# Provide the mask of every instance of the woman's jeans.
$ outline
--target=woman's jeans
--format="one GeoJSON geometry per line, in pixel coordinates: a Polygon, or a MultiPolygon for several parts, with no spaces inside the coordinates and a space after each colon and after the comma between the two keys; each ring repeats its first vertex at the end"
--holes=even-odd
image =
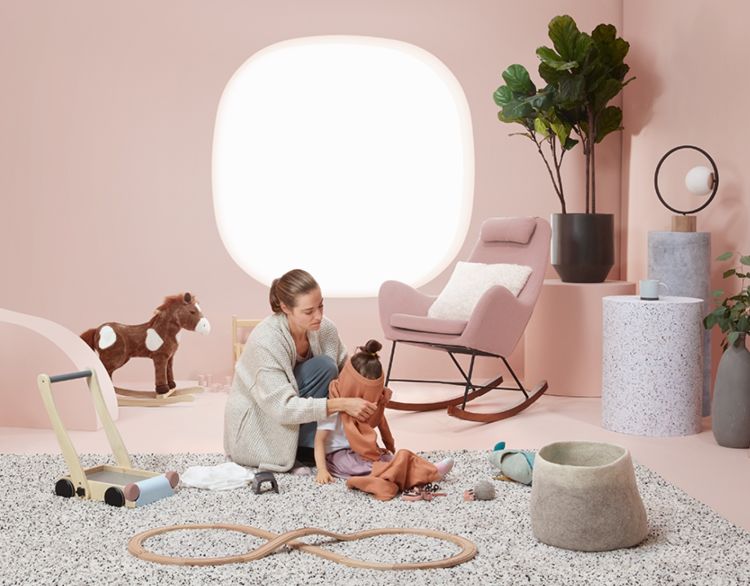
{"type": "MultiPolygon", "coordinates": [[[[327,398],[329,385],[332,380],[338,377],[338,368],[334,360],[325,354],[311,358],[295,366],[294,373],[298,388],[299,397],[327,398]]],[[[317,427],[317,422],[311,422],[300,425],[298,446],[302,447],[313,448],[315,435],[317,427]]]]}

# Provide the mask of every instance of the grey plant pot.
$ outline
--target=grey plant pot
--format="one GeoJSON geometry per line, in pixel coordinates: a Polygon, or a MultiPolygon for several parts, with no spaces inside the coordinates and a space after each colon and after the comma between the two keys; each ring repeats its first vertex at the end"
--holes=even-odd
{"type": "Polygon", "coordinates": [[[721,446],[733,448],[750,448],[750,354],[747,350],[743,339],[738,346],[730,346],[723,354],[720,360],[715,381],[712,409],[712,430],[717,443],[721,446]]]}
{"type": "Polygon", "coordinates": [[[647,517],[637,486],[632,461],[628,450],[619,446],[603,443],[573,441],[553,443],[542,448],[535,459],[530,506],[532,531],[536,539],[546,544],[566,549],[582,551],[605,551],[633,546],[641,542],[648,533],[647,517]]]}

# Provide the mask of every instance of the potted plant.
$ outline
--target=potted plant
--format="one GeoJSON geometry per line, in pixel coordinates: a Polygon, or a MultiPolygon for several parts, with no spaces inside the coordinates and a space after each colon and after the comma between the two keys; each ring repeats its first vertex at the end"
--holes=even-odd
{"type": "Polygon", "coordinates": [[[561,205],[561,214],[553,214],[552,264],[564,282],[603,282],[614,263],[614,229],[613,214],[596,214],[596,145],[612,132],[621,129],[622,113],[620,107],[608,105],[632,79],[624,80],[630,68],[623,62],[630,45],[618,36],[614,25],[599,24],[590,35],[580,31],[572,17],[563,14],[550,20],[548,31],[554,47],[539,47],[536,52],[540,60],[539,74],[546,83],[545,88],[537,89],[525,68],[517,64],[511,65],[502,74],[505,84],[496,90],[493,97],[500,110],[498,116],[501,122],[520,124],[525,130],[519,133],[534,142],[544,162],[561,205]],[[568,213],[560,170],[566,153],[578,144],[583,148],[585,171],[585,213],[568,213]]]}
{"type": "Polygon", "coordinates": [[[724,335],[721,344],[723,351],[719,364],[715,380],[712,405],[712,431],[718,444],[725,447],[744,448],[750,447],[750,353],[746,348],[745,339],[750,327],[750,286],[745,285],[745,279],[750,278],[750,256],[731,252],[727,252],[717,257],[717,261],[726,261],[739,254],[739,265],[723,271],[723,278],[740,278],[740,291],[734,295],[726,297],[718,304],[718,298],[724,296],[724,289],[712,292],[717,301],[717,307],[703,319],[703,324],[706,330],[718,326],[724,335]]]}

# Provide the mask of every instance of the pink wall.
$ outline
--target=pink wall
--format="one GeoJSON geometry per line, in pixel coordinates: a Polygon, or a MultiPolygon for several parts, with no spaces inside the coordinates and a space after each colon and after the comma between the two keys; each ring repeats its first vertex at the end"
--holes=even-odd
{"type": "MultiPolygon", "coordinates": [[[[743,0],[731,0],[717,4],[694,0],[662,0],[657,2],[627,0],[624,13],[624,34],[631,44],[631,69],[638,79],[625,89],[624,102],[625,132],[623,136],[623,215],[628,218],[627,240],[623,242],[627,279],[633,281],[643,278],[647,271],[647,232],[655,230],[669,230],[671,213],[658,202],[653,187],[653,174],[658,161],[671,147],[692,143],[703,148],[716,160],[720,174],[720,187],[714,203],[698,214],[698,230],[711,232],[713,257],[728,250],[750,253],[750,235],[747,230],[750,181],[747,176],[747,95],[750,85],[745,74],[750,47],[745,23],[750,15],[750,5],[743,0]]],[[[720,262],[712,265],[713,288],[723,288],[720,262]]],[[[716,329],[713,338],[713,361],[715,366],[719,356],[719,333],[716,329]]],[[[685,190],[677,181],[661,191],[674,194],[685,190]]],[[[684,198],[675,202],[687,205],[690,201],[684,198]]]]}
{"type": "MultiPolygon", "coordinates": [[[[500,72],[515,61],[536,70],[535,47],[547,43],[546,25],[553,16],[569,12],[586,31],[603,21],[622,27],[621,0],[542,0],[522,5],[486,0],[464,4],[447,0],[384,1],[344,0],[209,3],[198,1],[103,3],[95,1],[48,2],[3,2],[0,6],[0,68],[3,72],[3,90],[0,94],[0,191],[4,203],[0,229],[1,307],[49,318],[77,332],[109,320],[131,323],[146,321],[163,296],[185,290],[196,293],[214,328],[209,338],[186,334],[176,359],[177,378],[194,378],[203,371],[222,378],[231,371],[230,316],[262,317],[268,313],[267,290],[241,271],[224,251],[214,223],[211,195],[211,147],[215,112],[223,88],[235,70],[258,49],[282,40],[309,35],[360,34],[404,40],[432,52],[453,71],[466,93],[472,113],[476,160],[475,197],[470,236],[458,258],[466,258],[482,220],[489,216],[536,215],[544,217],[559,210],[549,180],[535,150],[521,138],[507,136],[514,129],[498,122],[491,94],[501,81],[500,72]]],[[[49,364],[39,343],[18,344],[10,330],[0,327],[2,389],[18,402],[35,391],[34,377],[49,364]]],[[[375,299],[329,299],[326,313],[339,325],[344,342],[350,347],[381,334],[375,299]]],[[[598,151],[600,211],[620,211],[620,143],[612,138],[598,151]]],[[[423,375],[436,362],[449,362],[439,354],[409,350],[401,353],[400,375],[423,375]]],[[[568,192],[582,194],[580,157],[567,161],[568,192]]],[[[120,381],[151,378],[150,364],[142,360],[122,369],[120,381]]],[[[450,269],[423,289],[437,293],[445,282],[450,269]]],[[[581,211],[582,197],[571,197],[571,211],[581,211]]],[[[262,219],[248,218],[248,229],[262,219]]],[[[641,48],[641,61],[652,51],[641,48]]]]}

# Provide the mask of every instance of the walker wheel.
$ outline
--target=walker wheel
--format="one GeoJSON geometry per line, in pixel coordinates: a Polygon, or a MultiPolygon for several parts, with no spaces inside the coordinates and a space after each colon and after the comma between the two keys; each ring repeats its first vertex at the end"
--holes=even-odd
{"type": "Polygon", "coordinates": [[[104,500],[106,504],[117,507],[121,507],[125,505],[125,497],[121,489],[113,486],[107,489],[104,494],[104,500]]]}
{"type": "Polygon", "coordinates": [[[75,493],[74,486],[72,482],[66,478],[62,478],[57,481],[55,485],[55,495],[64,497],[68,498],[72,497],[75,493]]]}

